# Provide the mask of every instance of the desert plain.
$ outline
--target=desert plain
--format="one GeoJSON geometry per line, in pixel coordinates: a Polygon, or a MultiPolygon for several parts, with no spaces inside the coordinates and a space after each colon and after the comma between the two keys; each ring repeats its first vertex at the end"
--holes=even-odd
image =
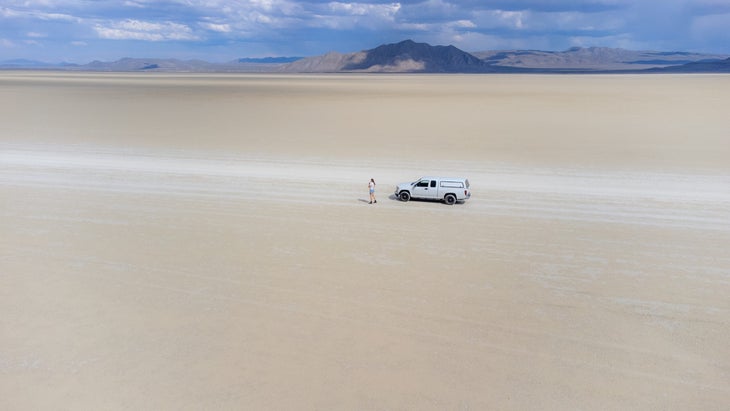
{"type": "Polygon", "coordinates": [[[730,75],[274,75],[77,73],[0,71],[0,409],[46,409],[465,410],[667,410],[727,410],[730,403],[730,75]],[[392,196],[395,185],[425,175],[465,176],[471,183],[472,199],[452,207],[438,202],[399,202],[392,196]],[[367,181],[375,179],[378,204],[368,204],[367,181]]]}

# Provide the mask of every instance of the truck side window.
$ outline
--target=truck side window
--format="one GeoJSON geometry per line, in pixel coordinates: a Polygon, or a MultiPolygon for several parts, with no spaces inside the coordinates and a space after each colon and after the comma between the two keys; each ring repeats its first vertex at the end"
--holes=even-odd
{"type": "Polygon", "coordinates": [[[430,187],[435,188],[436,186],[436,182],[435,180],[431,180],[430,183],[430,187]]]}
{"type": "Polygon", "coordinates": [[[428,180],[422,180],[418,182],[417,186],[420,187],[428,187],[428,180]]]}

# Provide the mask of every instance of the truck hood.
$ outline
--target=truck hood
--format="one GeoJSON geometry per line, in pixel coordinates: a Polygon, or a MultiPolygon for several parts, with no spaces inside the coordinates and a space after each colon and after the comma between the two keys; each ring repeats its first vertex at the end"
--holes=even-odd
{"type": "Polygon", "coordinates": [[[396,186],[398,190],[398,191],[405,190],[410,190],[412,187],[414,183],[412,182],[404,182],[406,183],[401,183],[396,186]]]}

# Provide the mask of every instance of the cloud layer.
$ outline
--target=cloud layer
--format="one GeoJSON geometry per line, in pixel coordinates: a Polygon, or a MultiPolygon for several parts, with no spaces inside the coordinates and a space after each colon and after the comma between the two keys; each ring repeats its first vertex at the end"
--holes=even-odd
{"type": "Polygon", "coordinates": [[[333,51],[355,51],[409,38],[434,44],[451,44],[468,51],[495,49],[530,49],[561,50],[576,46],[598,46],[661,50],[679,50],[730,53],[730,0],[665,0],[660,3],[653,0],[421,0],[385,1],[197,0],[136,0],[114,1],[48,0],[0,0],[0,60],[10,58],[33,58],[47,61],[58,60],[85,62],[91,59],[114,59],[125,56],[150,56],[225,60],[243,56],[292,55],[313,55],[333,51]]]}

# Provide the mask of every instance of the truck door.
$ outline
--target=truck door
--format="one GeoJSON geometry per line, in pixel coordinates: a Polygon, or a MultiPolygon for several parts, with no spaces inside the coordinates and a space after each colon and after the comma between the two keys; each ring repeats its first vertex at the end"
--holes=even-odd
{"type": "Polygon", "coordinates": [[[415,184],[413,191],[413,197],[418,198],[422,198],[433,199],[437,198],[437,184],[436,180],[424,179],[415,184]]]}

